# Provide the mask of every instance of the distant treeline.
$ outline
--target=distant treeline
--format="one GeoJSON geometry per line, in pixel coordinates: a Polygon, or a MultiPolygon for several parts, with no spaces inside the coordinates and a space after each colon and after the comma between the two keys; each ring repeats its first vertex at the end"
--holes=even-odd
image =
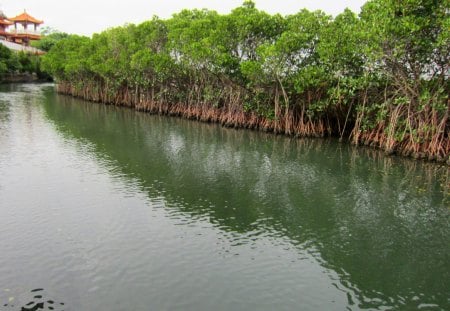
{"type": "Polygon", "coordinates": [[[128,106],[141,110],[221,123],[228,126],[252,128],[299,136],[337,136],[357,144],[367,144],[381,148],[388,152],[441,161],[449,161],[449,117],[450,9],[447,1],[429,0],[371,0],[364,5],[359,16],[348,10],[333,18],[323,12],[304,10],[289,16],[271,15],[257,9],[252,1],[247,1],[227,15],[208,10],[184,10],[165,21],[156,17],[139,25],[131,24],[107,30],[90,38],[71,35],[57,42],[42,59],[42,65],[57,81],[60,92],[103,103],[128,106]]]}

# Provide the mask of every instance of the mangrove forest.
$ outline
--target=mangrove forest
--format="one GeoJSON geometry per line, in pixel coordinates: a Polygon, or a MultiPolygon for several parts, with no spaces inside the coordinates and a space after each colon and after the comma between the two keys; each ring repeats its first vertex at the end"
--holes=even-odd
{"type": "Polygon", "coordinates": [[[358,15],[348,9],[336,16],[330,16],[321,11],[302,10],[292,15],[272,15],[257,9],[254,2],[246,1],[226,15],[205,9],[184,10],[165,20],[155,17],[138,25],[130,24],[109,29],[89,37],[70,35],[55,43],[47,54],[42,57],[42,68],[55,78],[58,92],[105,104],[125,106],[141,111],[171,115],[207,122],[215,122],[231,127],[254,129],[301,137],[319,137],[332,136],[358,144],[368,145],[382,149],[387,153],[450,163],[449,116],[450,11],[448,1],[430,0],[369,0],[358,15]]]}

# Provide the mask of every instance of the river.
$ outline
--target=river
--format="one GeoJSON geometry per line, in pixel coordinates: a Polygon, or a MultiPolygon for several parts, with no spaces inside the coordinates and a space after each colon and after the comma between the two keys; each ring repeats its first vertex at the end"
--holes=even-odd
{"type": "Polygon", "coordinates": [[[36,308],[47,310],[424,310],[450,310],[450,198],[448,192],[448,166],[385,155],[377,150],[340,143],[332,139],[298,139],[247,130],[228,129],[217,125],[142,113],[128,109],[91,103],[56,94],[52,84],[11,84],[0,87],[0,310],[26,310],[36,308]]]}

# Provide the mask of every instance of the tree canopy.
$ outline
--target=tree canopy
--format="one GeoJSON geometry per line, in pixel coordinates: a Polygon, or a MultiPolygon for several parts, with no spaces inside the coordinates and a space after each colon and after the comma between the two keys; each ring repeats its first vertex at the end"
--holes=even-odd
{"type": "Polygon", "coordinates": [[[249,127],[302,136],[316,136],[333,135],[382,148],[389,152],[397,152],[446,161],[450,150],[448,115],[449,110],[450,14],[446,1],[422,0],[369,0],[358,15],[347,9],[334,18],[321,11],[304,10],[288,16],[272,15],[257,9],[254,2],[246,1],[239,7],[224,15],[208,10],[183,10],[165,21],[156,17],[139,25],[130,24],[109,29],[90,38],[71,35],[58,39],[43,58],[43,67],[57,79],[61,91],[106,103],[120,104],[154,112],[176,114],[203,120],[220,122],[232,126],[249,127]]]}

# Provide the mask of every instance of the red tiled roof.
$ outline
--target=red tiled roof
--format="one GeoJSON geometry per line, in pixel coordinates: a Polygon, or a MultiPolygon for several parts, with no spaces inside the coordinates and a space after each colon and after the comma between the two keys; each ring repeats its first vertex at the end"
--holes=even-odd
{"type": "Polygon", "coordinates": [[[12,18],[8,18],[8,20],[15,22],[30,22],[36,24],[41,24],[44,22],[36,19],[24,11],[23,13],[17,16],[12,18]]]}

